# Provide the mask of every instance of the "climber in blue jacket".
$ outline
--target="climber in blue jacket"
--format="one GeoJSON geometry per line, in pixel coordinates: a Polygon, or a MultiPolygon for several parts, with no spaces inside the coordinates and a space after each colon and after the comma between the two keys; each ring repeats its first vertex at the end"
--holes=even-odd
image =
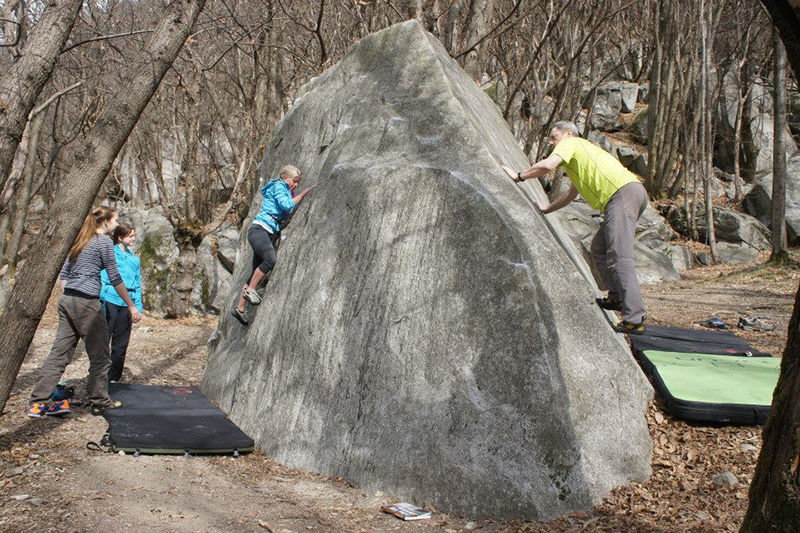
{"type": "Polygon", "coordinates": [[[249,283],[244,285],[237,306],[231,310],[231,315],[243,325],[249,325],[249,318],[245,308],[246,302],[258,306],[262,300],[256,290],[259,284],[275,265],[277,245],[280,239],[281,230],[300,201],[310,192],[311,188],[306,189],[297,195],[292,195],[302,179],[302,173],[293,165],[286,165],[281,170],[278,177],[271,180],[262,187],[260,192],[264,198],[260,209],[248,230],[247,239],[253,250],[252,272],[249,283]]]}
{"type": "MultiPolygon", "coordinates": [[[[111,284],[106,270],[101,270],[101,277],[102,286],[99,298],[104,304],[111,348],[111,364],[108,375],[109,381],[120,381],[123,369],[131,332],[132,325],[131,314],[125,302],[120,298],[115,289],[111,284]]],[[[112,236],[117,267],[130,296],[140,314],[143,310],[142,297],[142,280],[140,264],[140,259],[130,250],[135,240],[135,229],[128,224],[120,223],[115,230],[112,236]]]]}

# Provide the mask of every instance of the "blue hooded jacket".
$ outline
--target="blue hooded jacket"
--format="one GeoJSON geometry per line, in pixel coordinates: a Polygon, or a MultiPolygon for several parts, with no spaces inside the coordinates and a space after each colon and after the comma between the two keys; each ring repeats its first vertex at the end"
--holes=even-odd
{"type": "Polygon", "coordinates": [[[281,224],[286,220],[296,206],[296,204],[292,197],[291,190],[284,180],[279,178],[274,178],[264,185],[260,191],[264,198],[259,212],[253,220],[260,224],[267,227],[274,233],[280,232],[281,224]]]}
{"type": "MultiPolygon", "coordinates": [[[[140,259],[130,251],[126,251],[122,245],[115,245],[114,249],[118,271],[132,300],[141,313],[143,309],[140,259]]],[[[113,285],[111,285],[107,271],[105,269],[101,271],[101,278],[102,286],[100,294],[100,300],[120,306],[126,306],[125,302],[117,293],[113,285]]]]}

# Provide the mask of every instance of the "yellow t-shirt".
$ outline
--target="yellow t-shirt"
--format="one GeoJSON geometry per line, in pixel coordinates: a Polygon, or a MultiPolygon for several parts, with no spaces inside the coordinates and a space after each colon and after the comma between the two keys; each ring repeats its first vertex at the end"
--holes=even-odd
{"type": "Polygon", "coordinates": [[[623,186],[632,182],[638,182],[637,176],[625,168],[615,157],[596,145],[584,139],[576,137],[567,137],[559,142],[552,152],[560,157],[566,173],[575,187],[588,204],[602,213],[612,195],[623,186]]]}

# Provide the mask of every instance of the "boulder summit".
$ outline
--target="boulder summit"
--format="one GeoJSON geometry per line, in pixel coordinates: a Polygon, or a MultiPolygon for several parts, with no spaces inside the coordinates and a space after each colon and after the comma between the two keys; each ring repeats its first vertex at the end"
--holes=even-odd
{"type": "MultiPolygon", "coordinates": [[[[351,480],[367,490],[470,517],[543,519],[596,504],[614,487],[650,476],[651,443],[644,415],[652,390],[623,342],[594,303],[596,291],[586,266],[556,222],[539,214],[519,187],[501,173],[500,162],[522,169],[528,163],[494,104],[416,21],[402,23],[364,38],[337,64],[306,85],[279,126],[258,171],[262,184],[286,164],[296,164],[306,177],[300,187],[315,186],[288,227],[260,307],[250,308],[251,324],[245,329],[227,314],[251,269],[250,248],[242,231],[230,297],[213,338],[203,388],[267,454],[285,465],[351,480]]],[[[537,183],[525,183],[526,194],[543,194],[537,183]]],[[[262,198],[257,194],[250,213],[254,217],[262,198]]]]}

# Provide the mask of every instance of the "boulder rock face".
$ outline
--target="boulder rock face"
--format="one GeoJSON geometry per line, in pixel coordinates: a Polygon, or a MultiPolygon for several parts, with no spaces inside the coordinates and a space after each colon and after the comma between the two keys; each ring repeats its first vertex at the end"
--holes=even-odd
{"type": "MultiPolygon", "coordinates": [[[[613,487],[650,476],[651,443],[643,412],[653,392],[626,347],[594,303],[596,290],[587,279],[588,270],[554,218],[545,218],[532,207],[528,197],[544,194],[538,184],[514,185],[498,167],[503,162],[520,169],[527,163],[494,104],[416,21],[409,21],[372,35],[355,44],[341,62],[307,84],[280,125],[260,168],[262,183],[289,162],[297,165],[306,177],[301,187],[315,186],[289,225],[261,305],[251,310],[251,325],[245,329],[224,312],[212,342],[203,388],[272,458],[294,467],[352,480],[366,490],[380,490],[408,500],[471,517],[545,518],[596,504],[613,487]]],[[[250,273],[250,248],[241,240],[229,303],[250,273]]],[[[255,197],[250,215],[256,213],[261,197],[255,197]]]]}
{"type": "MultiPolygon", "coordinates": [[[[796,156],[788,160],[785,190],[786,222],[787,237],[790,245],[800,245],[800,156],[796,156]]],[[[772,173],[757,179],[753,187],[744,199],[744,207],[747,212],[754,216],[767,227],[771,226],[772,180],[772,173]]]]}
{"type": "MultiPolygon", "coordinates": [[[[768,228],[754,217],[725,208],[719,207],[713,207],[715,234],[717,241],[721,241],[748,246],[756,250],[766,250],[770,248],[770,232],[768,228]]],[[[673,209],[669,214],[670,222],[683,235],[689,235],[690,231],[686,209],[681,206],[673,209]]],[[[700,239],[705,241],[706,235],[706,221],[705,214],[699,206],[697,214],[697,228],[700,239]]]]}
{"type": "Polygon", "coordinates": [[[131,222],[136,232],[137,245],[134,251],[141,258],[143,304],[146,310],[158,313],[164,313],[174,289],[176,265],[180,256],[179,248],[174,237],[174,229],[160,208],[144,209],[126,208],[121,213],[123,217],[131,222]]]}
{"type": "MultiPolygon", "coordinates": [[[[746,134],[751,141],[754,160],[751,165],[756,178],[762,176],[772,171],[772,149],[774,142],[774,125],[773,102],[770,90],[762,84],[754,83],[751,90],[752,106],[752,119],[746,122],[746,134]]],[[[715,159],[720,167],[729,172],[733,171],[734,157],[734,139],[736,110],[738,97],[734,72],[728,71],[724,78],[717,115],[717,125],[720,141],[715,150],[715,159]]],[[[783,133],[788,157],[794,157],[800,153],[788,126],[783,133]]]]}
{"type": "Polygon", "coordinates": [[[726,242],[719,242],[717,245],[718,254],[721,262],[728,264],[747,264],[756,262],[758,255],[758,250],[749,246],[741,244],[737,244],[726,242]]]}
{"type": "Polygon", "coordinates": [[[239,243],[239,228],[229,223],[224,223],[215,231],[204,238],[197,249],[197,263],[194,273],[194,281],[191,296],[191,303],[194,308],[203,312],[219,313],[225,304],[225,300],[230,296],[231,268],[233,264],[239,243]]]}

